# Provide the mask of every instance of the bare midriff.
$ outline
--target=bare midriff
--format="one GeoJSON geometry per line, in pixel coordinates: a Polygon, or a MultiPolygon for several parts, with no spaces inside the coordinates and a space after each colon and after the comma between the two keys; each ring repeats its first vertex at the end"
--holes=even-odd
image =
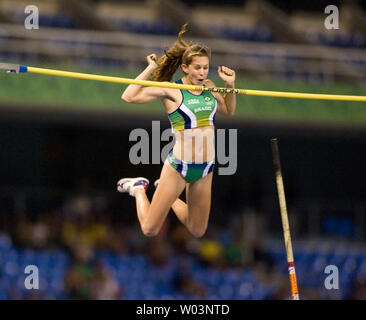
{"type": "Polygon", "coordinates": [[[187,129],[179,131],[175,131],[175,144],[173,150],[174,156],[180,160],[187,162],[194,163],[201,163],[208,162],[214,160],[215,156],[215,131],[214,126],[205,126],[191,129],[187,129]]]}

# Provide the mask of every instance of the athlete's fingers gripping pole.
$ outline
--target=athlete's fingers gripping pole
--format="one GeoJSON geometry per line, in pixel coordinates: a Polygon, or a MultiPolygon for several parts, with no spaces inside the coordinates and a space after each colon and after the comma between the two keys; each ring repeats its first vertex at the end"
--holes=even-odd
{"type": "Polygon", "coordinates": [[[276,180],[277,189],[279,201],[281,215],[283,230],[286,252],[287,258],[291,289],[291,295],[293,300],[299,300],[299,296],[296,277],[295,267],[292,246],[288,217],[287,210],[283,181],[280,160],[277,137],[273,139],[271,139],[271,143],[276,180]]]}

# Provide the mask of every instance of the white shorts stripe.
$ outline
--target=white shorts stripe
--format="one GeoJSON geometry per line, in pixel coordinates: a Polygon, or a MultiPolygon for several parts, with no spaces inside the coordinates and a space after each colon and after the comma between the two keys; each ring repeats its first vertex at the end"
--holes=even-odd
{"type": "Polygon", "coordinates": [[[186,163],[182,162],[182,170],[181,174],[184,178],[186,176],[188,169],[188,165],[186,163]]]}
{"type": "Polygon", "coordinates": [[[209,161],[211,162],[208,162],[203,172],[202,177],[205,177],[207,175],[210,168],[214,161],[209,161]]]}

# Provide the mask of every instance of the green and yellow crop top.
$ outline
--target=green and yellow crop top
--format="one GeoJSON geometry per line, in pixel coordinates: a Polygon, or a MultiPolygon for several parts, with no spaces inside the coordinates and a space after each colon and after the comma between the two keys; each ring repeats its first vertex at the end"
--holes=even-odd
{"type": "MultiPolygon", "coordinates": [[[[179,107],[173,112],[168,115],[172,127],[172,131],[180,131],[185,129],[189,129],[211,125],[214,125],[215,121],[215,116],[217,108],[217,101],[215,97],[209,92],[205,91],[199,95],[195,95],[191,93],[187,90],[181,90],[182,95],[183,99],[179,107]]],[[[183,83],[181,79],[175,82],[181,84],[183,83]]]]}

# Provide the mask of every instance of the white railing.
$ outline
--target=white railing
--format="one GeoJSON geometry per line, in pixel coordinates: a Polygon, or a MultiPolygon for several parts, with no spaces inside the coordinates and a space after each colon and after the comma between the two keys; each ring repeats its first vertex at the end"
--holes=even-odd
{"type": "MultiPolygon", "coordinates": [[[[227,65],[241,72],[259,75],[267,75],[292,73],[300,76],[305,73],[316,76],[322,75],[331,80],[346,80],[354,82],[366,81],[366,50],[360,49],[327,47],[318,45],[302,45],[223,40],[224,39],[200,39],[189,38],[185,40],[203,43],[211,47],[213,53],[212,66],[227,65]]],[[[149,35],[118,32],[107,32],[50,28],[41,28],[37,30],[26,30],[23,26],[4,24],[0,24],[0,56],[6,54],[11,55],[23,54],[61,60],[96,59],[108,59],[120,62],[138,64],[144,63],[146,55],[152,52],[162,55],[164,46],[171,46],[177,38],[171,36],[149,35]]]]}

